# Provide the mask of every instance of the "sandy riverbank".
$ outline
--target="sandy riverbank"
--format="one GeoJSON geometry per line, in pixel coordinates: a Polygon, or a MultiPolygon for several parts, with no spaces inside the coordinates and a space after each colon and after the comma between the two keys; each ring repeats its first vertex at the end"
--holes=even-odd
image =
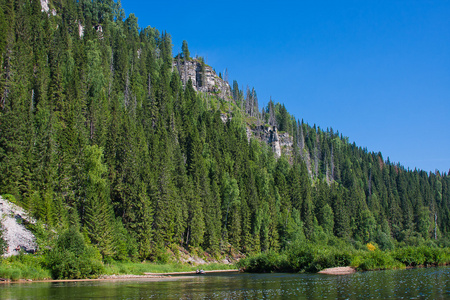
{"type": "MultiPolygon", "coordinates": [[[[196,271],[191,271],[187,272],[181,272],[159,273],[144,273],[144,275],[103,275],[99,278],[93,279],[69,279],[55,280],[51,279],[45,280],[34,280],[20,279],[16,281],[6,280],[0,280],[0,284],[17,283],[47,282],[52,283],[78,282],[93,281],[113,281],[120,280],[118,281],[135,280],[156,281],[177,280],[181,279],[192,278],[192,275],[196,275],[196,271]]],[[[211,270],[209,271],[205,271],[205,274],[213,273],[236,273],[240,270],[211,270]]],[[[199,276],[203,276],[204,274],[199,274],[199,276]]]]}
{"type": "Polygon", "coordinates": [[[39,282],[56,283],[79,282],[83,282],[106,281],[114,281],[118,280],[122,281],[131,280],[159,281],[172,280],[176,280],[184,278],[188,278],[188,276],[166,276],[144,275],[104,275],[99,278],[93,279],[68,279],[56,280],[50,279],[42,280],[38,280],[20,279],[16,281],[7,280],[3,281],[0,281],[0,284],[19,283],[35,283],[39,282]]]}
{"type": "Polygon", "coordinates": [[[335,275],[346,275],[355,273],[356,271],[354,268],[350,267],[334,267],[336,268],[331,268],[325,269],[317,273],[320,273],[318,274],[335,275]]]}
{"type": "MultiPolygon", "coordinates": [[[[170,276],[189,275],[196,275],[196,271],[188,271],[186,272],[177,272],[159,273],[143,273],[146,275],[156,276],[159,275],[170,276]]],[[[205,274],[214,273],[237,273],[241,271],[237,269],[231,269],[229,270],[211,270],[205,271],[204,270],[205,274]]]]}

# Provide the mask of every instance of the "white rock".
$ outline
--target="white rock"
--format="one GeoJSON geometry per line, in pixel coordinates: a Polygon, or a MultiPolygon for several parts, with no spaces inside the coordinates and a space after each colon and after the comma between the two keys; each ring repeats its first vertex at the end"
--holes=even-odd
{"type": "Polygon", "coordinates": [[[0,222],[4,230],[3,237],[7,243],[7,250],[3,256],[6,257],[19,254],[19,251],[15,250],[19,247],[23,247],[28,251],[32,250],[37,251],[36,237],[22,224],[20,224],[16,221],[22,219],[30,223],[35,224],[35,220],[29,216],[22,208],[0,197],[0,222]]]}
{"type": "Polygon", "coordinates": [[[49,10],[50,9],[48,4],[48,0],[40,0],[41,6],[41,10],[42,12],[46,12],[46,14],[49,10]]]}

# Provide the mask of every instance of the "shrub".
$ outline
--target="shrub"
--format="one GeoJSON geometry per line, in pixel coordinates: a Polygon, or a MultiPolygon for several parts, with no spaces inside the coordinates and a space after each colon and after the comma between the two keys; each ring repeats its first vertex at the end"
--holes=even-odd
{"type": "Polygon", "coordinates": [[[450,252],[448,248],[432,248],[424,246],[418,247],[409,247],[401,248],[393,252],[393,255],[395,259],[403,263],[407,266],[432,265],[439,265],[448,264],[450,261],[450,252]]]}
{"type": "Polygon", "coordinates": [[[240,268],[245,268],[246,271],[251,272],[259,273],[272,272],[279,272],[286,271],[287,267],[286,264],[286,260],[284,256],[272,251],[268,251],[270,252],[261,253],[255,256],[246,258],[239,261],[238,266],[240,268]]]}
{"type": "Polygon", "coordinates": [[[43,256],[36,256],[28,254],[20,254],[20,255],[8,257],[8,258],[3,260],[3,263],[0,264],[0,278],[7,278],[12,280],[16,280],[24,278],[27,279],[32,279],[34,280],[51,278],[49,271],[43,268],[43,256]]]}
{"type": "Polygon", "coordinates": [[[99,276],[103,270],[103,266],[100,253],[90,245],[86,245],[82,235],[77,230],[72,228],[62,234],[58,239],[56,245],[47,255],[47,266],[50,270],[53,278],[58,279],[92,278],[99,276]]]}
{"type": "Polygon", "coordinates": [[[394,259],[389,252],[382,251],[378,250],[374,250],[376,251],[368,252],[363,258],[361,262],[358,267],[361,270],[374,270],[395,269],[402,268],[405,266],[394,259]]]}
{"type": "Polygon", "coordinates": [[[377,249],[376,246],[371,243],[367,243],[366,246],[369,251],[375,251],[377,249]]]}
{"type": "Polygon", "coordinates": [[[304,271],[309,272],[317,272],[326,268],[342,266],[346,266],[350,263],[351,257],[351,253],[348,251],[338,249],[334,247],[310,244],[306,244],[290,249],[288,256],[288,262],[291,269],[296,272],[300,272],[304,271]]]}

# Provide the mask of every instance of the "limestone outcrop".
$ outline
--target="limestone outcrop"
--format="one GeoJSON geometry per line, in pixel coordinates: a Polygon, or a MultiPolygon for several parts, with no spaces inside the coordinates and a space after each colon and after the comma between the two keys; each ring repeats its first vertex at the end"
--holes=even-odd
{"type": "Polygon", "coordinates": [[[33,253],[37,250],[36,237],[25,227],[24,223],[35,223],[35,220],[29,216],[22,208],[0,197],[0,225],[3,229],[3,237],[7,243],[7,248],[4,256],[6,257],[19,254],[21,250],[28,252],[33,253]]]}
{"type": "Polygon", "coordinates": [[[227,100],[232,99],[231,91],[229,83],[218,76],[211,66],[209,66],[202,62],[200,58],[186,60],[176,56],[173,63],[173,66],[179,73],[183,86],[186,86],[187,82],[191,79],[194,90],[215,95],[222,99],[227,100]]]}
{"type": "Polygon", "coordinates": [[[50,15],[56,16],[56,10],[54,9],[53,8],[50,12],[49,1],[47,0],[40,0],[41,7],[41,11],[44,12],[45,12],[49,15],[52,14],[50,15]]]}
{"type": "Polygon", "coordinates": [[[253,129],[247,128],[247,136],[249,140],[253,136],[266,143],[271,146],[277,158],[281,157],[282,154],[290,155],[292,151],[293,143],[293,138],[286,132],[279,133],[277,127],[278,126],[270,126],[262,125],[254,127],[253,129]]]}

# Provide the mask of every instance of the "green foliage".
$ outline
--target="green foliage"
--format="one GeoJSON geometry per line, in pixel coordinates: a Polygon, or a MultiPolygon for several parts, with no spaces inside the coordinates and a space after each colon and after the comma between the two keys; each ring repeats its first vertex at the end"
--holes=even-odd
{"type": "Polygon", "coordinates": [[[5,194],[3,195],[2,196],[2,197],[12,203],[16,204],[16,205],[18,204],[15,196],[10,194],[5,194]]]}
{"type": "Polygon", "coordinates": [[[0,257],[4,254],[7,248],[7,243],[4,238],[4,229],[2,225],[1,220],[0,221],[0,257]]]}
{"type": "Polygon", "coordinates": [[[270,272],[285,272],[288,270],[286,264],[286,258],[282,255],[281,255],[276,252],[272,251],[261,253],[255,256],[250,257],[243,259],[241,259],[238,263],[239,268],[243,268],[247,272],[261,273],[270,272]]]}
{"type": "Polygon", "coordinates": [[[71,228],[63,233],[58,239],[55,246],[46,256],[46,265],[54,279],[94,278],[102,274],[103,270],[100,253],[93,247],[85,243],[83,236],[75,228],[71,228]]]}
{"type": "Polygon", "coordinates": [[[182,50],[183,58],[186,60],[190,60],[190,53],[188,48],[188,44],[186,40],[183,40],[182,45],[182,50]]]}
{"type": "Polygon", "coordinates": [[[317,272],[323,269],[342,266],[351,266],[360,270],[376,270],[405,268],[405,266],[432,265],[448,265],[450,262],[450,248],[410,247],[402,248],[392,251],[382,251],[377,249],[373,251],[363,250],[356,250],[348,247],[348,244],[344,246],[327,246],[316,244],[298,244],[291,247],[281,254],[274,252],[263,253],[243,259],[239,262],[239,266],[249,272],[317,272]]]}
{"type": "Polygon", "coordinates": [[[45,224],[40,220],[37,220],[36,223],[28,223],[26,226],[34,235],[36,237],[36,241],[39,248],[40,249],[45,249],[53,247],[54,244],[56,239],[56,233],[54,229],[45,224]]]}
{"type": "Polygon", "coordinates": [[[0,278],[10,279],[15,281],[21,279],[27,279],[38,280],[49,279],[51,276],[49,270],[43,267],[45,265],[44,256],[37,256],[26,254],[21,254],[16,256],[12,256],[6,259],[3,259],[0,264],[0,278]]]}
{"type": "Polygon", "coordinates": [[[133,274],[140,275],[144,275],[144,273],[162,273],[181,272],[185,272],[194,271],[200,268],[206,271],[211,270],[223,270],[236,269],[236,266],[232,264],[226,264],[214,263],[198,266],[200,265],[194,265],[183,263],[173,263],[175,262],[167,263],[147,263],[138,262],[140,263],[124,262],[112,262],[105,265],[105,274],[108,275],[118,274],[123,275],[133,274]]]}
{"type": "Polygon", "coordinates": [[[378,250],[374,250],[376,251],[372,251],[364,253],[362,260],[361,262],[358,256],[352,260],[352,266],[356,267],[361,270],[373,270],[394,269],[403,268],[404,266],[403,264],[393,258],[390,252],[386,252],[378,250]]]}
{"type": "MultiPolygon", "coordinates": [[[[297,251],[301,257],[292,258],[296,270],[316,270],[339,262],[337,249],[353,245],[355,249],[363,249],[367,242],[376,242],[383,251],[397,247],[440,244],[448,245],[450,226],[450,178],[449,174],[407,170],[400,165],[385,161],[380,153],[374,153],[350,143],[347,138],[330,128],[325,130],[294,119],[284,105],[270,100],[267,106],[261,109],[255,88],[240,89],[237,82],[233,81],[232,99],[220,99],[211,93],[196,93],[192,84],[173,70],[172,42],[169,34],[150,27],[139,29],[136,15],[130,13],[127,18],[119,3],[95,1],[64,1],[55,6],[57,17],[41,13],[38,1],[23,5],[4,4],[0,9],[0,191],[9,200],[25,208],[39,220],[35,232],[41,245],[51,246],[54,237],[45,230],[78,227],[100,253],[104,261],[169,260],[168,248],[174,245],[192,249],[204,249],[216,256],[229,249],[252,255],[262,252],[297,251]],[[276,126],[280,136],[288,134],[294,145],[280,158],[276,158],[271,147],[258,139],[271,140],[269,130],[276,126]],[[79,37],[78,22],[85,28],[83,38],[79,37]],[[294,247],[302,244],[318,244],[308,249],[294,247]],[[225,112],[230,118],[224,123],[220,117],[225,112]],[[247,127],[252,129],[250,143],[247,136],[247,127]]],[[[201,77],[198,86],[205,87],[205,61],[199,57],[201,77]]],[[[187,41],[182,42],[182,57],[188,61],[190,57],[187,41]]],[[[269,265],[275,254],[264,254],[260,264],[269,265]]],[[[384,264],[373,257],[367,268],[384,264]]],[[[61,277],[79,275],[65,272],[61,277]]],[[[64,270],[72,267],[60,264],[64,270]]]]}
{"type": "Polygon", "coordinates": [[[249,272],[317,272],[326,268],[349,265],[352,258],[352,253],[351,251],[339,249],[334,247],[327,247],[311,244],[297,244],[286,250],[282,255],[271,251],[246,258],[239,262],[239,266],[249,272]]]}
{"type": "Polygon", "coordinates": [[[295,272],[299,272],[303,271],[310,272],[317,272],[326,268],[349,265],[352,253],[332,247],[323,247],[318,245],[308,244],[301,244],[303,245],[298,245],[288,250],[287,256],[291,269],[295,272]]]}
{"type": "Polygon", "coordinates": [[[407,247],[398,249],[392,252],[393,258],[408,266],[416,266],[421,265],[425,266],[432,265],[445,265],[450,263],[450,248],[434,248],[423,246],[417,247],[407,247]]]}

